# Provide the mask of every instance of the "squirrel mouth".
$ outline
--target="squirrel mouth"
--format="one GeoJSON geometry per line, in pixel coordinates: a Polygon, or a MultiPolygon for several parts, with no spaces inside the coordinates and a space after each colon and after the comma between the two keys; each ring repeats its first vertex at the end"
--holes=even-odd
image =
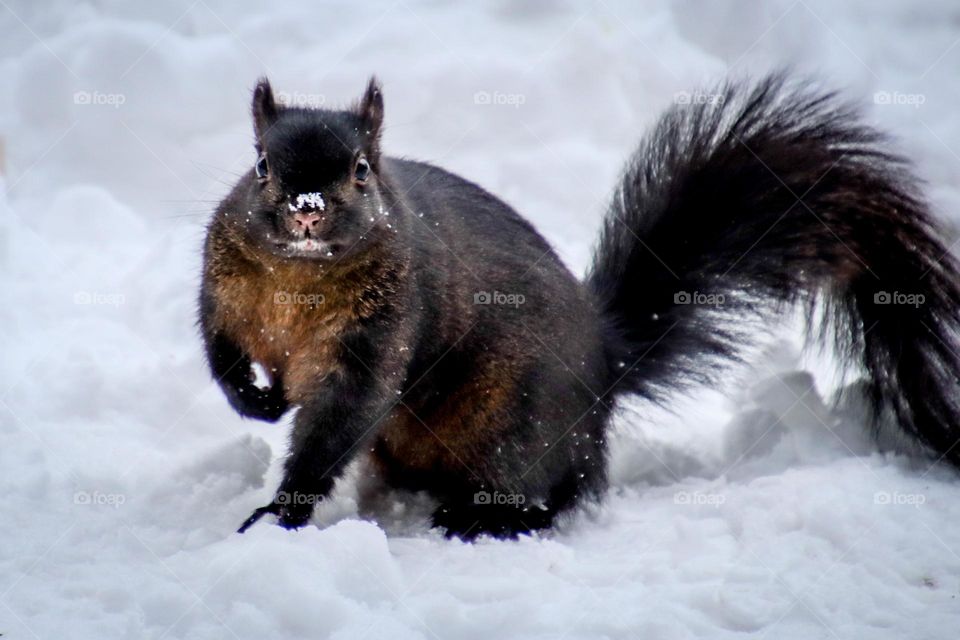
{"type": "Polygon", "coordinates": [[[339,247],[325,242],[310,238],[299,239],[299,240],[282,243],[278,243],[277,247],[291,254],[298,255],[316,257],[333,257],[339,247]]]}

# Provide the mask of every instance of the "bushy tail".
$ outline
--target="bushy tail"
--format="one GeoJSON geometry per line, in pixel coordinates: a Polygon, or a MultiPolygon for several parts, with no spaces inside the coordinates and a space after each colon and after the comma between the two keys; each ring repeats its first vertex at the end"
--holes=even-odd
{"type": "Polygon", "coordinates": [[[760,317],[785,303],[800,302],[826,311],[827,324],[843,358],[866,369],[874,412],[892,408],[903,429],[952,462],[960,465],[960,293],[957,263],[942,241],[905,161],[888,150],[885,136],[859,123],[853,110],[828,93],[819,93],[775,75],[751,86],[726,85],[693,105],[676,106],[666,114],[630,161],[607,217],[588,281],[610,317],[609,360],[616,393],[633,392],[655,399],[691,380],[711,380],[723,362],[732,360],[749,336],[742,319],[760,317]]]}

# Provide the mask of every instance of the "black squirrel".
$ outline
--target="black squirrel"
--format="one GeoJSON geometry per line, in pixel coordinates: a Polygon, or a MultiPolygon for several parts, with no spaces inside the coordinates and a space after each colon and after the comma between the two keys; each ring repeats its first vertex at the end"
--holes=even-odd
{"type": "Polygon", "coordinates": [[[243,416],[276,422],[290,407],[297,407],[284,477],[273,501],[250,515],[241,532],[269,512],[287,529],[303,526],[351,459],[364,453],[391,485],[430,492],[439,501],[432,524],[466,540],[485,533],[504,538],[550,526],[558,513],[602,495],[606,485],[606,430],[615,400],[632,393],[660,403],[692,381],[713,381],[752,336],[737,319],[762,317],[794,302],[824,311],[824,322],[845,360],[865,368],[872,409],[893,412],[902,429],[949,463],[960,464],[958,270],[904,160],[835,95],[776,74],[754,83],[727,83],[706,100],[670,108],[630,159],[606,217],[592,266],[582,282],[573,276],[534,228],[503,202],[474,184],[430,164],[384,156],[379,148],[385,110],[380,85],[372,78],[361,101],[344,111],[278,105],[266,78],[257,83],[252,102],[257,161],[218,207],[207,232],[199,318],[210,367],[233,407],[243,416]],[[261,363],[271,379],[265,389],[253,383],[252,364],[261,363]]]}

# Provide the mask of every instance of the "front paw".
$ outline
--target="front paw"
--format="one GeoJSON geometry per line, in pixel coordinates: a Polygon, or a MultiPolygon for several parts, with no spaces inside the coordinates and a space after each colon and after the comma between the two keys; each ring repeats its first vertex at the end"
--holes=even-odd
{"type": "Polygon", "coordinates": [[[289,408],[289,404],[284,395],[282,383],[275,382],[270,388],[259,388],[252,384],[245,384],[241,386],[232,386],[224,384],[224,390],[231,405],[242,416],[270,422],[277,422],[289,408]]]}
{"type": "Polygon", "coordinates": [[[306,525],[309,521],[312,514],[312,506],[309,508],[304,508],[285,506],[279,511],[277,524],[286,529],[297,529],[306,525]]]}
{"type": "Polygon", "coordinates": [[[302,493],[298,491],[289,492],[285,491],[279,491],[274,501],[281,505],[277,513],[278,517],[278,525],[288,529],[297,529],[307,524],[313,512],[314,506],[320,499],[321,495],[302,493]]]}
{"type": "Polygon", "coordinates": [[[270,504],[256,509],[244,522],[238,530],[238,533],[243,533],[256,523],[265,515],[270,514],[278,516],[277,524],[286,529],[297,529],[306,525],[311,517],[315,500],[306,501],[302,503],[288,501],[285,495],[281,494],[270,504]]]}

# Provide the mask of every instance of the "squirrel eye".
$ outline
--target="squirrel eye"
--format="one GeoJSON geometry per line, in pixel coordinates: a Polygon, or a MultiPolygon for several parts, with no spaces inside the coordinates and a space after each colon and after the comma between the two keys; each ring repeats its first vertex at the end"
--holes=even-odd
{"type": "Polygon", "coordinates": [[[367,160],[361,156],[358,160],[355,168],[354,177],[359,182],[364,182],[367,180],[370,170],[370,166],[367,160]]]}
{"type": "Polygon", "coordinates": [[[262,180],[267,178],[268,170],[267,160],[265,152],[262,152],[258,158],[255,167],[256,174],[258,178],[262,180]]]}

